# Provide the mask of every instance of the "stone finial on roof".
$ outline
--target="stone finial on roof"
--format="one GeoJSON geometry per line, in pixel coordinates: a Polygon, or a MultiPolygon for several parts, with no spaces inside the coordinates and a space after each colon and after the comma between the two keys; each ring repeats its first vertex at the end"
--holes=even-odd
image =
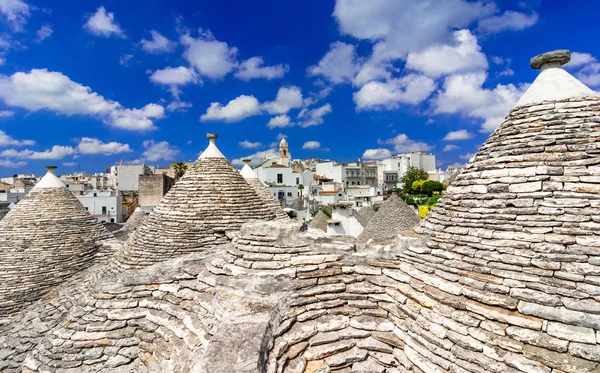
{"type": "Polygon", "coordinates": [[[257,177],[255,173],[249,164],[251,160],[249,159],[243,159],[244,164],[245,164],[243,168],[241,169],[240,173],[244,178],[245,179],[256,179],[257,177]]]}
{"type": "Polygon", "coordinates": [[[55,166],[44,166],[48,170],[46,174],[34,187],[33,189],[50,188],[66,188],[65,184],[59,179],[55,176],[54,172],[57,167],[55,166]]]}
{"type": "Polygon", "coordinates": [[[547,65],[564,65],[570,61],[571,55],[569,50],[556,50],[537,55],[530,60],[530,66],[534,69],[541,69],[547,65]]]}
{"type": "Polygon", "coordinates": [[[57,166],[48,165],[50,166],[44,166],[48,171],[49,173],[54,174],[55,172],[55,168],[56,170],[57,166]]]}
{"type": "Polygon", "coordinates": [[[214,134],[210,133],[206,135],[210,142],[208,146],[205,150],[200,156],[200,159],[209,158],[225,158],[225,157],[216,146],[215,141],[218,137],[218,134],[214,134]]]}

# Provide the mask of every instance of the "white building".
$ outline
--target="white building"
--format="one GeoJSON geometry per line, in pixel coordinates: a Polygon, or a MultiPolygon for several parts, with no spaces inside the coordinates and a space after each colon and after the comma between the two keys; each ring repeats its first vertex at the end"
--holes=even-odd
{"type": "Polygon", "coordinates": [[[411,166],[424,170],[431,175],[436,173],[436,162],[435,155],[424,152],[413,152],[395,156],[381,161],[377,170],[378,176],[378,185],[384,190],[388,190],[393,188],[402,187],[400,180],[411,166]]]}
{"type": "Polygon", "coordinates": [[[340,202],[329,206],[333,209],[331,212],[332,216],[328,223],[327,233],[330,235],[349,235],[355,237],[361,234],[364,228],[356,218],[351,214],[354,210],[352,202],[340,202]]]}
{"type": "Polygon", "coordinates": [[[102,190],[94,189],[89,191],[84,195],[77,197],[87,211],[100,222],[122,223],[123,219],[122,205],[121,197],[118,191],[114,190],[102,190]]]}
{"type": "Polygon", "coordinates": [[[151,167],[141,164],[118,164],[118,165],[111,167],[111,177],[115,179],[115,187],[121,191],[139,191],[139,175],[153,174],[153,170],[151,167]]]}

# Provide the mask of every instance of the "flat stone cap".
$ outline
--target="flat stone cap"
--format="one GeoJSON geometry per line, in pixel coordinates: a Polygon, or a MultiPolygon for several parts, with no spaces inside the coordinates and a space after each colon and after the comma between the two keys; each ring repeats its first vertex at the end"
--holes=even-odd
{"type": "Polygon", "coordinates": [[[57,169],[57,166],[50,165],[48,166],[43,166],[49,171],[47,172],[54,173],[55,169],[57,169]]]}
{"type": "Polygon", "coordinates": [[[541,69],[544,65],[551,64],[558,64],[563,65],[569,62],[571,58],[570,50],[555,50],[538,55],[534,57],[530,60],[530,66],[534,69],[541,69]]]}
{"type": "Polygon", "coordinates": [[[218,134],[217,134],[210,133],[206,135],[207,138],[211,140],[216,140],[218,138],[218,134]]]}

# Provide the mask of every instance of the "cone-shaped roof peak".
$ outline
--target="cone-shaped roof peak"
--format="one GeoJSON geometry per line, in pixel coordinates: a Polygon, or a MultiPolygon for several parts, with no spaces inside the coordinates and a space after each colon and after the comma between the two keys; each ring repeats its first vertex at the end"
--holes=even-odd
{"type": "Polygon", "coordinates": [[[256,179],[257,177],[255,173],[249,164],[250,163],[250,159],[243,159],[244,164],[245,164],[243,168],[241,169],[240,173],[244,178],[245,179],[256,179]]]}
{"type": "Polygon", "coordinates": [[[45,166],[49,170],[44,177],[35,185],[33,189],[48,188],[66,188],[65,184],[57,177],[54,173],[55,166],[45,166]]]}
{"type": "Polygon", "coordinates": [[[562,65],[566,64],[570,59],[570,52],[567,50],[557,50],[538,55],[531,59],[530,64],[532,68],[541,70],[539,75],[515,105],[517,107],[548,101],[555,101],[579,97],[594,96],[598,96],[598,94],[563,69],[562,65]]]}
{"type": "Polygon", "coordinates": [[[216,146],[215,141],[218,137],[218,135],[216,134],[207,134],[207,138],[209,139],[209,144],[205,151],[201,154],[199,158],[201,159],[210,158],[225,158],[225,157],[216,146]]]}

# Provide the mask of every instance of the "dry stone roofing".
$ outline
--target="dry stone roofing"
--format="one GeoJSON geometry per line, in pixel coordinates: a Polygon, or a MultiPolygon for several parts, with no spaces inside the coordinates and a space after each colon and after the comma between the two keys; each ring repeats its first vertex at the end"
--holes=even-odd
{"type": "Polygon", "coordinates": [[[359,222],[363,227],[366,227],[375,214],[375,211],[369,206],[365,206],[353,211],[353,215],[359,222]]]}
{"type": "Polygon", "coordinates": [[[139,267],[149,265],[190,252],[206,250],[229,241],[224,232],[239,229],[244,222],[257,219],[270,220],[275,218],[275,213],[265,206],[254,190],[220,152],[214,142],[217,135],[208,135],[210,141],[208,147],[188,169],[185,174],[170,190],[125,244],[124,248],[118,256],[119,263],[131,267],[139,267]]]}
{"type": "Polygon", "coordinates": [[[137,207],[125,223],[125,226],[128,231],[131,232],[135,231],[143,222],[146,219],[147,215],[140,207],[137,207]]]}
{"type": "MultiPolygon", "coordinates": [[[[292,221],[256,221],[244,223],[239,231],[229,233],[230,242],[205,250],[177,256],[151,266],[120,272],[106,278],[91,278],[96,270],[44,297],[15,317],[0,322],[0,369],[4,372],[129,372],[272,373],[279,372],[480,373],[600,373],[599,333],[600,329],[598,240],[600,115],[600,99],[597,95],[566,97],[516,106],[420,226],[421,237],[404,237],[387,251],[368,247],[357,253],[351,237],[329,236],[318,230],[300,231],[300,224],[292,221]]],[[[548,87],[562,87],[560,81],[548,87]]]]}
{"type": "Polygon", "coordinates": [[[389,244],[394,242],[401,233],[419,224],[420,220],[413,208],[409,206],[394,193],[388,198],[373,216],[361,234],[357,238],[357,245],[363,247],[372,240],[373,243],[384,244],[389,244]]]}
{"type": "Polygon", "coordinates": [[[328,223],[329,217],[321,210],[319,210],[317,214],[314,216],[309,225],[310,228],[317,229],[323,231],[323,232],[327,232],[328,223]]]}
{"type": "Polygon", "coordinates": [[[99,253],[102,241],[111,237],[110,233],[87,212],[76,198],[53,173],[52,167],[38,184],[0,221],[0,318],[11,314],[37,299],[50,288],[64,281],[72,275],[90,266],[99,253]]]}
{"type": "Polygon", "coordinates": [[[245,164],[240,173],[249,185],[253,188],[257,195],[261,198],[264,205],[273,211],[277,219],[289,219],[288,215],[283,210],[280,204],[266,187],[258,178],[255,173],[251,168],[249,164],[250,160],[245,158],[244,162],[245,164]]]}

